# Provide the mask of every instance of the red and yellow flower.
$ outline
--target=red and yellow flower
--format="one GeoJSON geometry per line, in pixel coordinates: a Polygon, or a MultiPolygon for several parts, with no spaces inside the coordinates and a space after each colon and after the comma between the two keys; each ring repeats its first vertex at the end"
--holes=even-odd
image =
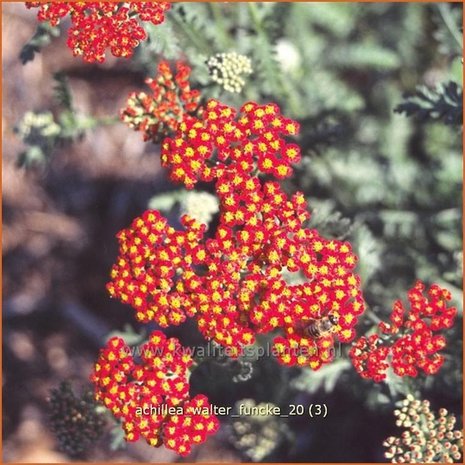
{"type": "Polygon", "coordinates": [[[156,331],[151,334],[147,343],[140,347],[138,351],[140,361],[136,361],[133,354],[137,352],[127,346],[121,338],[115,337],[108,341],[106,347],[102,349],[91,376],[91,380],[95,387],[95,398],[110,410],[115,417],[120,420],[128,443],[142,438],[153,447],[163,445],[183,456],[190,454],[191,446],[204,442],[209,434],[214,434],[220,425],[217,419],[212,413],[206,396],[198,395],[191,399],[189,395],[189,370],[193,362],[192,358],[188,351],[184,350],[176,338],[167,338],[161,331],[156,331]],[[172,414],[167,407],[176,408],[177,414],[172,414]]]}
{"type": "Polygon", "coordinates": [[[89,62],[104,62],[107,48],[115,57],[131,57],[134,49],[139,43],[148,37],[140,22],[150,22],[156,26],[164,21],[164,13],[171,7],[169,2],[159,1],[161,2],[26,2],[27,8],[39,8],[38,15],[39,21],[49,21],[52,26],[58,25],[63,18],[69,15],[72,25],[68,33],[68,45],[72,50],[74,56],[82,56],[83,60],[89,62]]]}
{"type": "Polygon", "coordinates": [[[199,181],[209,182],[219,178],[226,173],[249,173],[255,169],[262,173],[270,174],[279,179],[289,177],[292,173],[291,165],[300,162],[300,148],[295,144],[289,143],[283,138],[297,135],[299,131],[298,123],[281,115],[279,108],[276,104],[259,105],[254,102],[245,103],[239,111],[214,99],[208,101],[200,118],[185,117],[174,136],[163,141],[161,155],[162,165],[170,170],[170,176],[173,181],[183,183],[189,190],[199,181]]]}
{"type": "Polygon", "coordinates": [[[349,354],[357,371],[362,377],[379,382],[386,378],[386,371],[390,365],[397,376],[417,376],[420,370],[429,375],[436,374],[444,362],[444,358],[439,352],[446,347],[446,338],[438,332],[452,327],[457,313],[456,307],[447,307],[447,302],[451,300],[451,295],[449,291],[435,284],[430,287],[425,295],[425,286],[421,281],[417,281],[414,287],[408,291],[409,308],[406,308],[401,300],[395,301],[390,318],[390,323],[380,322],[378,326],[378,333],[368,337],[363,336],[355,342],[349,354]]]}

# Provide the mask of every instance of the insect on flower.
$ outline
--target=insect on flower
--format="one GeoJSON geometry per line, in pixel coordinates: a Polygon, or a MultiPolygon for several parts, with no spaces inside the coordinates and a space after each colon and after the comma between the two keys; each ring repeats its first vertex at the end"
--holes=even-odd
{"type": "Polygon", "coordinates": [[[327,314],[328,315],[316,320],[312,320],[302,328],[302,334],[307,337],[311,337],[317,339],[324,337],[336,331],[338,325],[339,319],[338,315],[334,313],[327,314]]]}

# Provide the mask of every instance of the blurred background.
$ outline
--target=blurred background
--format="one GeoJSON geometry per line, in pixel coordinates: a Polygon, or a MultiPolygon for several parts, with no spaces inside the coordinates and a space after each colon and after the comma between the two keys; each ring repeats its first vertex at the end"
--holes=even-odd
{"type": "MultiPolygon", "coordinates": [[[[169,182],[159,163],[159,146],[143,142],[142,137],[117,119],[130,92],[144,89],[144,78],[153,77],[160,58],[185,60],[193,67],[192,83],[206,98],[215,97],[238,106],[250,99],[278,102],[284,114],[301,122],[300,144],[304,156],[293,177],[283,184],[288,192],[303,190],[313,213],[311,222],[323,235],[351,241],[359,258],[358,270],[371,314],[385,320],[395,299],[404,298],[417,278],[449,288],[461,312],[454,329],[447,331],[446,362],[436,377],[418,377],[412,384],[436,409],[443,406],[458,416],[459,430],[462,424],[462,220],[462,4],[287,4],[175,4],[161,26],[148,26],[149,40],[140,45],[131,61],[108,57],[103,65],[85,64],[66,47],[66,21],[58,28],[37,27],[36,10],[27,10],[23,3],[2,4],[3,100],[3,450],[5,462],[56,462],[73,460],[72,449],[60,447],[54,434],[53,413],[46,399],[65,380],[77,395],[89,389],[88,377],[100,348],[110,333],[117,331],[136,341],[144,329],[135,323],[132,309],[109,299],[105,287],[117,250],[115,234],[150,206],[163,210],[173,221],[188,202],[180,187],[169,182]],[[212,80],[206,61],[214,54],[233,50],[250,58],[253,71],[240,94],[232,94],[212,80]]],[[[384,461],[382,442],[388,435],[400,435],[392,411],[404,392],[393,379],[379,385],[363,380],[352,370],[343,346],[343,356],[320,372],[284,368],[268,357],[253,363],[205,362],[190,379],[195,393],[206,393],[213,404],[231,406],[246,399],[279,405],[325,403],[329,411],[327,419],[251,417],[241,421],[221,417],[222,429],[184,460],[164,448],[154,449],[141,442],[125,446],[107,424],[98,442],[78,456],[88,461],[273,461],[277,462],[384,461]]],[[[190,323],[167,330],[187,345],[203,341],[190,323]]],[[[376,322],[367,315],[358,326],[359,335],[369,332],[376,322]]],[[[197,190],[208,192],[206,184],[197,190]]]]}

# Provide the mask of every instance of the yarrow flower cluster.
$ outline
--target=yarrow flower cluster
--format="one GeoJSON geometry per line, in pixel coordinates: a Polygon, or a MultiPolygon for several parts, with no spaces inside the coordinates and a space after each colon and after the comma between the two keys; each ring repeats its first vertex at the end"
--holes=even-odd
{"type": "Polygon", "coordinates": [[[391,436],[385,440],[383,444],[387,449],[385,457],[393,463],[431,463],[435,462],[446,463],[461,462],[463,451],[463,434],[461,430],[453,430],[457,419],[444,408],[439,409],[439,417],[430,410],[430,403],[426,400],[421,401],[410,395],[402,402],[401,408],[393,411],[397,419],[396,425],[406,429],[399,437],[391,436]]]}
{"type": "Polygon", "coordinates": [[[355,337],[354,327],[364,308],[359,278],[353,271],[357,260],[348,243],[321,237],[316,230],[305,228],[304,224],[310,217],[303,195],[299,192],[289,197],[275,181],[263,182],[253,173],[254,169],[280,177],[290,175],[290,164],[298,161],[300,154],[298,146],[287,142],[284,136],[297,134],[299,124],[282,116],[276,104],[260,105],[252,102],[244,105],[238,116],[236,110],[212,99],[206,106],[202,120],[187,116],[179,126],[176,136],[164,140],[162,162],[172,170],[172,177],[191,187],[199,180],[215,180],[215,189],[220,205],[219,225],[211,238],[204,237],[205,227],[185,215],[182,220],[186,231],[175,231],[157,211],[148,211],[119,234],[120,254],[111,274],[113,280],[107,285],[111,295],[134,307],[137,319],[142,322],[154,321],[163,326],[182,323],[187,317],[195,318],[200,332],[208,339],[228,348],[231,356],[238,356],[243,347],[253,343],[257,333],[266,333],[280,329],[284,333],[275,339],[275,353],[282,364],[318,368],[332,359],[334,338],[346,343],[355,337]],[[329,315],[338,321],[329,332],[316,336],[306,331],[306,327],[329,315]],[[306,282],[291,286],[285,279],[285,273],[302,273],[306,282]]]}
{"type": "Polygon", "coordinates": [[[156,143],[161,141],[165,137],[174,133],[185,116],[190,114],[194,115],[199,108],[200,94],[199,90],[192,90],[189,81],[191,68],[183,62],[176,63],[176,71],[172,69],[167,61],[161,61],[158,66],[158,72],[155,78],[145,80],[153,93],[149,94],[142,92],[134,92],[129,96],[126,108],[121,111],[121,119],[133,129],[142,132],[145,141],[150,140],[156,143]]]}
{"type": "Polygon", "coordinates": [[[128,57],[132,56],[134,48],[138,46],[141,41],[146,39],[147,35],[140,22],[148,21],[157,26],[164,21],[164,13],[171,7],[169,2],[159,1],[161,2],[26,2],[27,8],[39,8],[38,15],[39,21],[49,21],[51,25],[55,26],[59,24],[61,20],[69,14],[72,24],[68,34],[68,45],[72,50],[74,56],[81,56],[86,62],[103,62],[108,48],[115,57],[128,57]]]}
{"type": "Polygon", "coordinates": [[[192,445],[199,444],[205,441],[208,434],[213,434],[217,431],[219,423],[216,417],[210,413],[210,405],[205,396],[199,395],[189,399],[189,370],[193,362],[189,354],[182,351],[178,339],[168,338],[160,331],[155,331],[150,336],[148,342],[140,348],[140,361],[134,360],[130,349],[120,337],[111,338],[102,350],[90,379],[95,386],[97,400],[110,409],[114,416],[121,421],[127,441],[132,442],[144,438],[149,445],[158,446],[162,444],[183,456],[189,455],[192,445]]]}
{"type": "Polygon", "coordinates": [[[429,289],[425,297],[425,285],[419,280],[408,293],[410,308],[406,309],[400,300],[395,302],[390,318],[390,323],[381,322],[378,326],[379,333],[367,337],[363,336],[355,342],[350,352],[352,362],[357,371],[362,377],[379,382],[386,378],[386,371],[390,366],[397,376],[417,376],[420,370],[430,375],[437,373],[444,361],[444,357],[437,353],[446,347],[446,338],[438,332],[452,327],[457,311],[455,307],[448,307],[446,303],[452,299],[449,291],[434,284],[429,289]]]}
{"type": "Polygon", "coordinates": [[[247,103],[238,111],[212,98],[207,104],[200,118],[186,117],[179,126],[175,136],[165,139],[162,145],[162,165],[170,170],[171,179],[176,182],[182,182],[189,190],[199,181],[209,182],[217,179],[227,172],[251,173],[254,169],[281,179],[292,175],[291,165],[300,162],[300,148],[295,144],[286,142],[284,137],[297,135],[299,128],[299,123],[282,116],[277,105],[273,104],[262,105],[252,102],[247,103]]]}
{"type": "MultiPolygon", "coordinates": [[[[170,179],[192,190],[198,182],[212,182],[217,199],[190,196],[178,231],[156,210],[146,211],[118,234],[119,252],[107,288],[110,296],[133,307],[138,322],[155,323],[163,328],[193,319],[204,338],[227,349],[234,359],[261,334],[274,333],[273,353],[282,365],[318,369],[334,360],[334,342],[349,343],[355,339],[355,327],[365,308],[360,279],[355,272],[357,258],[348,242],[322,237],[316,229],[308,228],[309,212],[303,193],[287,194],[275,180],[288,178],[301,158],[300,147],[287,139],[299,133],[299,123],[282,115],[276,103],[247,102],[238,110],[213,98],[201,106],[201,93],[190,86],[191,69],[186,63],[160,61],[156,76],[145,81],[151,92],[132,92],[120,114],[122,121],[143,134],[143,140],[161,144],[161,165],[169,170],[170,179]],[[208,222],[218,212],[217,229],[207,235],[207,225],[194,218],[208,222]]],[[[128,443],[143,439],[153,447],[164,445],[184,457],[219,429],[219,423],[206,396],[190,397],[189,379],[194,360],[175,338],[167,338],[161,331],[153,331],[147,342],[134,352],[120,337],[112,337],[101,351],[90,378],[95,388],[95,400],[109,409],[122,426],[128,443]]],[[[440,331],[451,328],[458,310],[447,306],[451,292],[433,284],[425,294],[425,285],[419,281],[408,293],[409,309],[396,300],[389,323],[380,322],[377,335],[363,336],[353,343],[349,354],[356,371],[364,378],[379,382],[385,379],[388,368],[401,377],[437,373],[445,359],[439,353],[447,344],[440,331]]],[[[161,24],[170,2],[51,2],[26,2],[27,8],[38,8],[38,19],[56,26],[69,15],[68,47],[86,62],[104,62],[108,48],[115,57],[131,57],[136,47],[148,37],[141,23],[161,24]]],[[[398,425],[409,429],[399,438],[391,437],[385,441],[386,457],[394,462],[449,461],[462,459],[463,433],[453,430],[456,418],[441,408],[438,420],[429,409],[429,403],[409,396],[395,413],[398,425]]],[[[252,70],[250,58],[233,52],[214,55],[206,61],[212,80],[230,92],[240,92],[252,70]]],[[[277,427],[257,421],[258,428],[236,422],[245,441],[237,441],[249,457],[259,460],[272,450],[279,434],[277,427]],[[246,442],[255,441],[255,428],[263,437],[251,447],[246,442]]],[[[24,121],[19,130],[24,140],[38,136],[56,138],[58,129],[49,113],[24,121]]],[[[80,437],[63,436],[76,452],[102,426],[93,407],[86,430],[80,437]]],[[[82,415],[77,411],[65,418],[66,427],[73,425],[82,415]]],[[[65,389],[54,407],[63,408],[63,400],[75,399],[65,389]]],[[[250,370],[239,375],[247,380],[250,370]]]]}
{"type": "Polygon", "coordinates": [[[240,93],[245,83],[245,79],[241,76],[246,76],[252,74],[252,65],[251,61],[247,56],[241,55],[236,52],[231,52],[227,53],[220,53],[210,57],[207,61],[209,72],[213,81],[218,83],[227,91],[235,93],[240,93]]]}
{"type": "MultiPolygon", "coordinates": [[[[347,243],[321,238],[315,230],[299,229],[302,221],[308,217],[301,193],[288,200],[275,183],[266,183],[262,192],[254,192],[259,198],[247,206],[257,209],[251,216],[245,205],[236,207],[238,216],[249,217],[248,221],[243,220],[240,230],[236,231],[237,220],[226,214],[213,239],[203,240],[204,226],[185,216],[183,222],[187,231],[175,231],[157,211],[149,211],[135,220],[130,228],[119,233],[120,256],[112,271],[112,280],[108,285],[109,293],[135,308],[137,318],[143,322],[155,321],[162,326],[181,324],[188,317],[196,317],[199,328],[205,337],[232,349],[231,354],[239,354],[241,347],[252,343],[256,332],[268,332],[282,327],[287,335],[276,339],[278,358],[286,365],[308,365],[315,369],[332,358],[333,333],[315,340],[301,332],[302,322],[319,319],[331,312],[339,315],[339,323],[335,328],[335,335],[344,343],[355,337],[353,328],[364,308],[358,277],[351,272],[356,260],[347,243]],[[283,268],[294,271],[302,271],[309,280],[301,285],[288,285],[282,275],[283,268]]],[[[239,183],[237,192],[241,192],[243,185],[239,183]]]]}
{"type": "Polygon", "coordinates": [[[143,323],[155,321],[162,327],[179,324],[185,321],[186,316],[194,316],[197,312],[195,298],[201,283],[195,272],[195,266],[202,264],[206,254],[205,248],[201,243],[206,226],[186,216],[181,219],[186,231],[177,231],[170,227],[166,219],[157,211],[147,211],[142,216],[135,219],[129,228],[118,233],[120,248],[119,257],[111,272],[112,280],[107,287],[111,296],[119,298],[122,302],[132,305],[136,311],[136,318],[143,323]]]}

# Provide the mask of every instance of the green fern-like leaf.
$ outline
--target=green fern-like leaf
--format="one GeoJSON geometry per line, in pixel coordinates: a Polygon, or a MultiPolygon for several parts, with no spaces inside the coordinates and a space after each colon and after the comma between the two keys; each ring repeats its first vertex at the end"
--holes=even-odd
{"type": "Polygon", "coordinates": [[[170,12],[169,19],[173,24],[177,33],[182,49],[189,57],[201,55],[209,56],[215,53],[215,32],[216,28],[212,27],[212,19],[209,12],[207,3],[190,3],[189,5],[175,4],[170,12]]]}
{"type": "Polygon", "coordinates": [[[136,59],[146,67],[149,74],[155,72],[155,65],[161,57],[168,60],[173,60],[178,59],[181,55],[181,47],[178,35],[174,33],[173,25],[168,21],[163,22],[165,23],[155,26],[148,22],[144,27],[148,36],[147,40],[142,42],[136,50],[136,59]]]}
{"type": "Polygon", "coordinates": [[[431,120],[440,120],[446,124],[458,126],[462,124],[463,104],[463,90],[461,86],[455,82],[451,81],[444,84],[440,84],[436,89],[429,89],[424,86],[418,87],[416,93],[410,96],[405,96],[406,100],[395,108],[395,112],[400,113],[404,113],[408,116],[414,116],[422,121],[431,120]]]}
{"type": "Polygon", "coordinates": [[[358,268],[358,272],[363,281],[366,285],[371,277],[380,269],[382,264],[381,257],[383,250],[383,248],[380,241],[378,241],[368,227],[363,224],[361,224],[354,228],[351,235],[353,239],[355,249],[359,258],[358,268]]]}
{"type": "Polygon", "coordinates": [[[363,69],[372,68],[378,70],[391,70],[399,67],[400,61],[397,54],[393,51],[370,42],[362,42],[349,45],[336,47],[333,51],[329,53],[329,60],[336,66],[346,68],[363,69]]]}

